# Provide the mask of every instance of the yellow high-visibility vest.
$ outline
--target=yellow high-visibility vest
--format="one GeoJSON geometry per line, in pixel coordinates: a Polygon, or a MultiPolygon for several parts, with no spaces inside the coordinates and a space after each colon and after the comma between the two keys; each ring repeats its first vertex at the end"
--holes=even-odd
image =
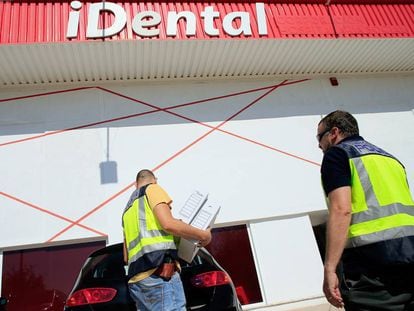
{"type": "Polygon", "coordinates": [[[363,140],[347,140],[335,146],[345,151],[348,156],[351,173],[352,211],[352,218],[348,233],[348,240],[346,248],[354,248],[378,242],[400,238],[414,236],[414,203],[409,188],[404,166],[393,156],[381,149],[363,140]]]}
{"type": "Polygon", "coordinates": [[[164,231],[155,216],[148,202],[145,192],[147,185],[134,191],[123,213],[122,219],[125,241],[128,254],[128,275],[132,276],[140,272],[146,271],[152,268],[159,266],[162,262],[165,252],[172,250],[176,250],[176,245],[174,241],[174,236],[164,231]]]}

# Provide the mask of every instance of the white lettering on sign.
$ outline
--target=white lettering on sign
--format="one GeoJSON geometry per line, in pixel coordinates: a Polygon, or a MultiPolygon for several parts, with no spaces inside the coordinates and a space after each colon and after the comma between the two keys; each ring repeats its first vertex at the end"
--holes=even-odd
{"type": "Polygon", "coordinates": [[[250,17],[249,13],[245,12],[233,12],[226,15],[223,20],[223,30],[228,34],[232,36],[238,36],[242,34],[249,36],[252,34],[251,30],[250,21],[250,17]],[[241,20],[240,21],[240,27],[238,28],[234,28],[233,25],[233,21],[237,19],[241,20]]]}
{"type": "Polygon", "coordinates": [[[79,14],[78,10],[80,10],[82,6],[81,2],[79,1],[72,1],[70,5],[73,10],[76,10],[69,13],[68,25],[66,38],[73,38],[77,37],[79,22],[79,14]]]}
{"type": "Polygon", "coordinates": [[[125,10],[120,6],[116,4],[109,2],[104,2],[100,3],[95,3],[90,5],[87,27],[86,36],[88,38],[96,38],[109,37],[114,35],[122,31],[126,24],[127,18],[125,10]],[[102,11],[106,11],[111,12],[114,16],[114,22],[110,27],[102,29],[98,28],[99,17],[102,11]]]}
{"type": "Polygon", "coordinates": [[[201,12],[201,16],[204,20],[204,29],[206,33],[210,36],[219,36],[219,30],[214,27],[214,20],[215,18],[219,18],[220,14],[220,13],[216,11],[215,12],[213,7],[212,6],[208,6],[201,12]]]}
{"type": "Polygon", "coordinates": [[[140,36],[145,37],[149,37],[158,36],[161,31],[157,28],[153,28],[157,26],[161,23],[161,16],[159,13],[152,11],[147,11],[143,12],[137,13],[132,22],[132,28],[135,33],[140,36]]]}
{"type": "Polygon", "coordinates": [[[264,3],[256,3],[256,9],[258,29],[259,35],[267,35],[267,29],[266,16],[265,7],[264,3]]]}
{"type": "Polygon", "coordinates": [[[176,36],[177,34],[177,24],[179,19],[184,18],[186,21],[186,35],[189,36],[195,36],[196,32],[196,18],[194,13],[189,11],[184,11],[177,13],[179,12],[170,11],[169,13],[168,11],[167,24],[167,33],[166,31],[167,36],[176,36]]]}
{"type": "MultiPolygon", "coordinates": [[[[122,6],[115,3],[106,2],[94,3],[90,4],[86,27],[86,38],[102,38],[114,36],[123,30],[127,24],[127,14],[125,10],[122,6]],[[105,28],[99,28],[99,20],[102,13],[107,12],[113,14],[113,23],[105,28]]],[[[167,15],[166,26],[166,35],[172,37],[177,36],[178,26],[180,20],[185,21],[185,36],[195,36],[197,29],[197,18],[201,18],[203,21],[204,32],[210,36],[220,36],[220,29],[215,28],[215,20],[220,18],[220,12],[214,10],[214,6],[207,6],[200,13],[200,17],[193,12],[189,11],[169,11],[167,15]]],[[[252,18],[249,12],[237,11],[228,13],[223,17],[222,24],[222,31],[226,34],[232,36],[252,36],[252,18]],[[238,27],[234,21],[238,21],[238,27]]],[[[154,37],[159,35],[160,31],[159,27],[162,21],[160,13],[153,11],[141,11],[136,14],[132,20],[131,27],[134,33],[142,37],[154,37]]],[[[82,3],[76,0],[70,3],[72,10],[69,14],[68,24],[66,38],[75,38],[78,36],[79,28],[80,10],[82,9],[82,3]]],[[[257,27],[259,35],[267,35],[267,25],[265,7],[264,3],[255,3],[257,27]]]]}

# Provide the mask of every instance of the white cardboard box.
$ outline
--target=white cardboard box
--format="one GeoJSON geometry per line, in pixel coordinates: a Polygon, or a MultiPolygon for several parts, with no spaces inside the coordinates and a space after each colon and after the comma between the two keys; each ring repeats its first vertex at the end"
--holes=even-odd
{"type": "MultiPolygon", "coordinates": [[[[214,224],[214,222],[221,207],[213,200],[208,199],[208,194],[196,190],[189,197],[179,213],[181,220],[195,227],[202,229],[206,229],[214,224]]],[[[188,240],[181,237],[178,249],[178,256],[187,262],[191,262],[199,249],[197,240],[188,240]]]]}

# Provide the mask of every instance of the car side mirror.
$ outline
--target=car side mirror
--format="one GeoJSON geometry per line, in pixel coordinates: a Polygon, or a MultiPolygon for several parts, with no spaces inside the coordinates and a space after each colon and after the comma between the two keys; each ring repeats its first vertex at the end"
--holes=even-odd
{"type": "Polygon", "coordinates": [[[0,297],[0,305],[2,306],[6,305],[8,301],[7,300],[6,298],[2,297],[0,297]]]}

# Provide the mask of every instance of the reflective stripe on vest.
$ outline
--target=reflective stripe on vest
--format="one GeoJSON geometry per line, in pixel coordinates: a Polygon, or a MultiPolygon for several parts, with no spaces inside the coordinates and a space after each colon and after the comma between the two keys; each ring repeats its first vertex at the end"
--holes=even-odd
{"type": "Polygon", "coordinates": [[[156,219],[149,205],[145,194],[139,197],[139,193],[137,190],[132,196],[123,214],[123,223],[128,252],[128,265],[140,258],[145,254],[161,250],[176,249],[173,236],[164,231],[156,219]]]}
{"type": "Polygon", "coordinates": [[[352,217],[348,235],[347,248],[361,246],[381,241],[414,235],[414,204],[409,190],[404,168],[395,158],[377,147],[364,141],[355,141],[347,141],[336,146],[346,151],[349,158],[352,180],[352,217]]]}

